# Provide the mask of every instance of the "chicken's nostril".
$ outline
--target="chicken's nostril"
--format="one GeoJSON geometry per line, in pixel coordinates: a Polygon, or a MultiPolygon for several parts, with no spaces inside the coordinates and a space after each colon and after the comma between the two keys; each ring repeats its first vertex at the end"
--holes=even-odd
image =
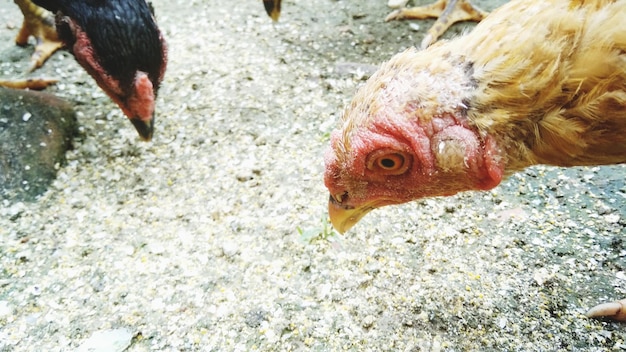
{"type": "Polygon", "coordinates": [[[348,193],[346,192],[342,192],[344,193],[341,193],[333,195],[331,193],[330,197],[330,201],[334,203],[341,204],[343,201],[346,196],[347,198],[348,193]]]}

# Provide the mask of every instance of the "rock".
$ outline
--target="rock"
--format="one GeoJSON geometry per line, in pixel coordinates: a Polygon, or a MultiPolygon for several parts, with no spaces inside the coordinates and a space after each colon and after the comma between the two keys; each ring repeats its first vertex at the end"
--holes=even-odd
{"type": "Polygon", "coordinates": [[[49,185],[56,176],[56,172],[59,166],[65,162],[65,153],[71,146],[72,137],[77,133],[77,122],[73,108],[69,103],[48,93],[0,88],[0,197],[12,200],[34,201],[36,197],[46,191],[49,185]]]}

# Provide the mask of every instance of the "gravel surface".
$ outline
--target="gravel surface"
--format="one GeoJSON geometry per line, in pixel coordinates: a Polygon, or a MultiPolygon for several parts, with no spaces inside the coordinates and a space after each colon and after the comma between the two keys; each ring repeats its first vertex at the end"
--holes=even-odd
{"type": "MultiPolygon", "coordinates": [[[[625,325],[586,319],[582,313],[597,303],[626,297],[626,166],[562,169],[539,166],[514,176],[493,191],[425,201],[375,210],[343,237],[331,231],[327,220],[322,155],[344,106],[377,64],[420,40],[431,21],[383,23],[388,10],[385,0],[367,1],[347,0],[285,1],[281,22],[275,25],[265,16],[261,2],[154,0],[159,22],[170,45],[169,68],[159,96],[156,137],[150,144],[139,141],[132,126],[66,52],[57,54],[33,76],[57,77],[63,81],[48,91],[74,102],[82,131],[51,189],[35,203],[5,203],[0,206],[0,351],[86,351],[98,345],[105,351],[342,351],[598,351],[626,349],[625,325]]],[[[12,45],[21,16],[11,0],[0,2],[0,78],[22,77],[31,51],[12,45]]],[[[479,2],[488,11],[498,3],[479,2]]],[[[448,35],[456,35],[464,26],[456,26],[448,35]]]]}

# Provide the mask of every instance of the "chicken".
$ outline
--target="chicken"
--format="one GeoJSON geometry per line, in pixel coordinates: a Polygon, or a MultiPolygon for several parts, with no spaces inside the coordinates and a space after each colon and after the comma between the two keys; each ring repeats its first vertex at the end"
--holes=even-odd
{"type": "Polygon", "coordinates": [[[270,18],[274,21],[278,21],[279,17],[280,17],[281,7],[281,0],[263,0],[264,5],[266,12],[270,18]]]}
{"type": "Polygon", "coordinates": [[[479,22],[487,16],[488,13],[473,5],[467,0],[437,0],[436,2],[426,6],[409,8],[402,8],[394,11],[386,17],[385,21],[409,19],[414,19],[437,18],[437,20],[427,32],[421,43],[421,47],[425,48],[432,44],[449,28],[455,23],[465,21],[474,21],[479,22]]]}
{"type": "MultiPolygon", "coordinates": [[[[30,63],[28,71],[32,71],[42,66],[45,61],[55,52],[64,46],[62,42],[58,37],[55,25],[55,19],[52,13],[34,4],[29,0],[13,0],[19,7],[24,17],[21,28],[15,39],[15,43],[20,46],[27,46],[29,38],[32,36],[35,40],[35,49],[31,57],[30,63]]],[[[0,87],[19,89],[23,89],[42,90],[58,81],[54,79],[34,78],[23,80],[0,80],[0,87]]]]}
{"type": "MultiPolygon", "coordinates": [[[[121,109],[130,120],[143,140],[149,140],[153,137],[154,123],[155,99],[166,69],[167,55],[166,44],[153,16],[153,8],[143,0],[76,1],[70,0],[34,0],[34,3],[56,14],[56,31],[58,38],[72,53],[77,61],[95,80],[99,86],[121,109]]],[[[29,35],[34,35],[38,43],[33,60],[36,65],[54,52],[54,39],[47,27],[46,14],[27,0],[16,0],[26,17],[16,42],[23,44],[29,35]]]]}
{"type": "MultiPolygon", "coordinates": [[[[481,21],[488,13],[473,5],[467,0],[438,0],[434,3],[426,6],[409,8],[401,8],[394,11],[385,18],[385,21],[412,19],[416,19],[437,18],[437,20],[427,32],[421,43],[422,48],[425,48],[432,44],[449,28],[455,23],[463,21],[481,21]]],[[[281,0],[263,0],[267,15],[271,17],[274,22],[279,20],[281,9],[281,0]]],[[[404,5],[407,1],[401,1],[404,5]]]]}
{"type": "Polygon", "coordinates": [[[34,4],[29,0],[14,0],[19,7],[24,17],[22,26],[15,40],[16,44],[20,46],[27,46],[30,35],[35,38],[36,43],[34,52],[31,57],[31,63],[29,69],[31,71],[42,66],[45,61],[55,52],[63,46],[63,42],[59,38],[55,26],[54,14],[34,4]]]}
{"type": "Polygon", "coordinates": [[[383,206],[403,203],[426,197],[449,196],[464,191],[493,189],[506,176],[536,164],[562,166],[619,164],[626,162],[626,22],[621,19],[626,13],[626,0],[513,0],[492,13],[469,34],[446,42],[440,42],[422,51],[411,48],[395,56],[381,67],[359,90],[345,111],[339,130],[333,132],[330,147],[325,156],[325,184],[330,192],[329,213],[333,225],[340,232],[346,232],[371,210],[383,206]]]}

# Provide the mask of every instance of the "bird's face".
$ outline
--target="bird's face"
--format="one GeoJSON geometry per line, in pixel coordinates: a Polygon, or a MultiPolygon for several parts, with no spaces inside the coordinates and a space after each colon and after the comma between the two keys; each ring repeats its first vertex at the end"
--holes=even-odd
{"type": "Polygon", "coordinates": [[[329,214],[334,227],[342,233],[348,230],[370,211],[383,206],[403,203],[426,197],[447,196],[468,190],[484,190],[493,188],[500,182],[502,175],[493,158],[489,157],[493,146],[491,141],[484,141],[471,127],[458,124],[458,119],[451,116],[439,116],[426,119],[378,118],[366,126],[356,126],[346,123],[343,130],[334,131],[331,140],[331,146],[325,156],[325,183],[330,193],[329,204],[329,214]]]}
{"type": "Polygon", "coordinates": [[[102,89],[111,91],[109,95],[120,107],[124,113],[129,119],[136,129],[142,139],[148,141],[152,138],[154,127],[155,97],[156,92],[153,84],[145,72],[138,71],[132,84],[129,92],[124,95],[119,95],[115,96],[115,92],[109,87],[102,89]]]}
{"type": "Polygon", "coordinates": [[[326,166],[325,179],[326,186],[330,192],[329,205],[329,214],[334,227],[342,233],[346,231],[373,209],[386,205],[397,204],[410,201],[404,198],[405,193],[400,189],[410,174],[415,163],[414,154],[409,145],[401,142],[390,136],[385,136],[367,131],[359,131],[359,136],[353,136],[349,144],[344,143],[341,131],[335,131],[332,136],[330,149],[326,152],[325,159],[326,166]]]}
{"type": "Polygon", "coordinates": [[[167,60],[167,47],[164,39],[155,22],[149,7],[143,2],[110,1],[97,4],[76,2],[64,10],[68,13],[57,12],[56,24],[58,33],[78,62],[94,79],[98,85],[120,108],[134,126],[142,139],[148,141],[153,137],[155,104],[157,93],[165,72],[167,60]]]}
{"type": "Polygon", "coordinates": [[[152,139],[154,128],[154,118],[156,94],[160,80],[156,82],[151,81],[147,72],[136,71],[135,76],[128,82],[122,82],[117,78],[110,75],[101,65],[96,56],[94,56],[90,45],[85,38],[84,40],[76,40],[73,50],[76,59],[83,67],[94,79],[98,85],[120,108],[124,114],[131,122],[143,140],[148,141],[152,139]]]}
{"type": "Polygon", "coordinates": [[[475,87],[471,77],[473,71],[471,65],[463,64],[461,59],[431,60],[432,57],[450,57],[449,53],[436,53],[443,47],[431,48],[423,52],[408,50],[399,54],[383,65],[358,91],[343,115],[342,124],[332,135],[330,148],[325,157],[325,183],[330,192],[329,214],[336,229],[341,232],[347,231],[371,210],[381,206],[404,203],[424,197],[447,196],[468,190],[485,190],[495,187],[502,178],[502,162],[496,141],[474,126],[469,115],[475,87]]]}

